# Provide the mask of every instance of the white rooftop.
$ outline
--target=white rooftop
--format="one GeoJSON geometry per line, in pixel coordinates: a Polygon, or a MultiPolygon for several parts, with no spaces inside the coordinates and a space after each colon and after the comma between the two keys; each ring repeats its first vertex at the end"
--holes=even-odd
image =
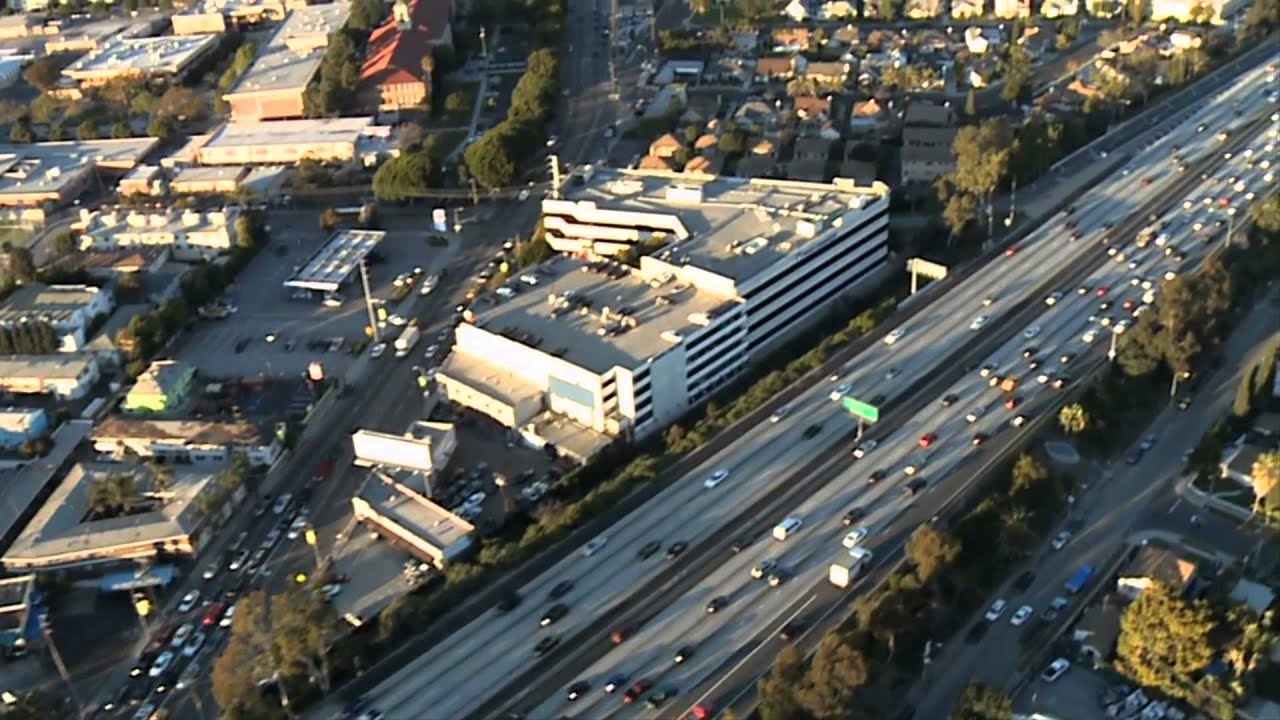
{"type": "Polygon", "coordinates": [[[314,253],[307,261],[284,282],[285,287],[313,290],[323,292],[335,292],[357,268],[359,264],[385,237],[385,231],[343,229],[334,232],[326,244],[314,253]]]}
{"type": "Polygon", "coordinates": [[[135,72],[151,75],[173,75],[181,72],[192,62],[218,42],[219,36],[212,34],[127,38],[114,38],[99,48],[89,52],[63,70],[63,74],[76,80],[135,72]]]}
{"type": "Polygon", "coordinates": [[[350,10],[349,3],[344,0],[328,4],[308,6],[291,11],[227,95],[304,89],[316,73],[324,56],[330,35],[345,24],[350,10]]]}
{"type": "Polygon", "coordinates": [[[47,380],[65,379],[69,380],[78,378],[95,359],[94,353],[74,352],[45,355],[10,355],[0,356],[0,378],[37,378],[47,380]]]}
{"type": "Polygon", "coordinates": [[[220,211],[204,212],[172,209],[161,212],[146,213],[121,209],[106,209],[99,211],[82,210],[79,221],[72,226],[87,235],[113,235],[123,233],[185,234],[221,230],[231,226],[239,214],[239,208],[231,207],[220,211]]]}
{"type": "Polygon", "coordinates": [[[373,118],[368,116],[351,117],[227,123],[214,133],[200,149],[207,148],[211,150],[228,147],[270,147],[286,145],[310,145],[349,142],[354,145],[373,122],[373,118]]]}

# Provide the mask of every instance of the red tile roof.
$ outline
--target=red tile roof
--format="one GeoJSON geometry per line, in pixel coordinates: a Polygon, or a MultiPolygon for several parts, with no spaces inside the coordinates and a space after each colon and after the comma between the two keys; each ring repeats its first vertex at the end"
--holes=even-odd
{"type": "Polygon", "coordinates": [[[394,14],[371,34],[368,44],[368,50],[361,72],[362,81],[380,84],[392,84],[424,81],[421,62],[430,47],[444,41],[444,34],[449,24],[451,13],[451,4],[449,0],[412,0],[409,9],[410,29],[400,30],[397,26],[394,14]]]}

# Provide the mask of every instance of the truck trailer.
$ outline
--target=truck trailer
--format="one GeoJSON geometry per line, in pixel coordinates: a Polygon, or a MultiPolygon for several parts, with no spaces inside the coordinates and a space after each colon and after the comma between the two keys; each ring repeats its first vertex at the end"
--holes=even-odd
{"type": "Polygon", "coordinates": [[[419,340],[420,334],[419,328],[415,325],[409,325],[394,342],[395,356],[398,358],[406,357],[419,340]]]}
{"type": "Polygon", "coordinates": [[[855,547],[846,552],[841,554],[829,568],[829,579],[832,584],[841,588],[848,588],[853,582],[871,563],[873,556],[870,550],[860,547],[855,547]]]}

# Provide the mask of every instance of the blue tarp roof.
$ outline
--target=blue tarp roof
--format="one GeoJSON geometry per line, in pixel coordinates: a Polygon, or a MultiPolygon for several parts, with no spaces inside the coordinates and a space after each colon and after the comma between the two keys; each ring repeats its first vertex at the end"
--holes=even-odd
{"type": "Polygon", "coordinates": [[[100,591],[105,592],[129,590],[140,588],[167,585],[175,579],[177,571],[173,565],[156,565],[144,571],[125,571],[109,574],[102,577],[100,583],[100,591]]]}

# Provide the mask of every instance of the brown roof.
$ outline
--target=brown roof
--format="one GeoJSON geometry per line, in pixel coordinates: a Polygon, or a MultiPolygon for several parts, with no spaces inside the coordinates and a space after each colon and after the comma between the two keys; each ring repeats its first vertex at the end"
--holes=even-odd
{"type": "Polygon", "coordinates": [[[810,34],[808,28],[785,28],[774,30],[773,37],[775,44],[786,45],[808,45],[810,41],[810,34]]]}
{"type": "Polygon", "coordinates": [[[1151,545],[1143,545],[1121,574],[1124,577],[1139,577],[1165,583],[1179,591],[1185,589],[1194,577],[1198,569],[1195,562],[1184,558],[1171,550],[1151,545]]]}
{"type": "Polygon", "coordinates": [[[448,0],[412,0],[409,7],[410,28],[403,30],[398,28],[394,14],[370,35],[366,57],[361,72],[361,80],[367,83],[381,85],[420,82],[425,80],[421,65],[423,57],[428,53],[432,45],[440,44],[450,21],[451,7],[448,0]]]}
{"type": "Polygon", "coordinates": [[[793,67],[793,62],[791,57],[765,57],[757,60],[756,67],[756,74],[765,76],[774,75],[781,75],[792,71],[793,67]]]}
{"type": "Polygon", "coordinates": [[[883,106],[874,98],[863,101],[854,103],[852,114],[856,117],[879,117],[884,111],[883,106]]]}
{"type": "Polygon", "coordinates": [[[723,158],[718,154],[711,155],[700,155],[693,158],[687,163],[684,169],[684,173],[699,173],[713,175],[719,175],[723,166],[723,158]]]}
{"type": "Polygon", "coordinates": [[[813,118],[826,113],[830,112],[830,101],[824,98],[809,96],[798,96],[794,98],[794,108],[797,113],[806,118],[813,118]]]}
{"type": "Polygon", "coordinates": [[[805,72],[806,76],[815,77],[823,77],[842,78],[848,75],[850,71],[849,64],[842,62],[810,62],[806,68],[805,72]]]}
{"type": "Polygon", "coordinates": [[[653,155],[644,155],[637,165],[637,169],[648,170],[657,170],[668,171],[672,170],[671,162],[667,159],[653,155]]]}
{"type": "Polygon", "coordinates": [[[176,440],[195,445],[252,445],[267,442],[270,436],[263,425],[247,422],[225,422],[190,420],[162,420],[109,417],[93,429],[92,437],[95,441],[117,438],[168,441],[176,440]]]}
{"type": "Polygon", "coordinates": [[[695,150],[702,150],[704,149],[718,146],[719,141],[717,136],[710,133],[699,136],[695,141],[694,146],[695,150]]]}

